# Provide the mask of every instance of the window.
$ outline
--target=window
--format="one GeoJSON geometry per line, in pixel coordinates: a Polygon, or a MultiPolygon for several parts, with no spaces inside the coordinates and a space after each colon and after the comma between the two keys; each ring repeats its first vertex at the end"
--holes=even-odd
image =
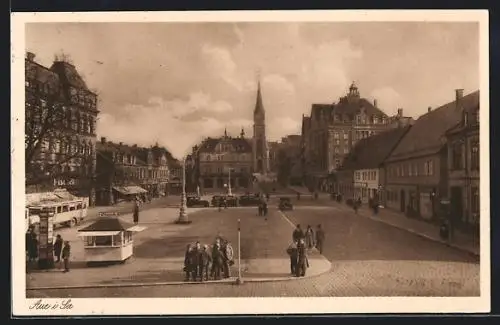
{"type": "Polygon", "coordinates": [[[349,152],[349,148],[348,147],[344,147],[344,154],[348,154],[349,152]]]}
{"type": "Polygon", "coordinates": [[[479,170],[479,165],[480,161],[479,154],[479,141],[475,140],[471,143],[471,170],[479,170]]]}
{"type": "Polygon", "coordinates": [[[207,155],[206,158],[207,161],[210,161],[211,160],[211,156],[209,155],[207,155]]]}
{"type": "Polygon", "coordinates": [[[433,174],[433,162],[432,160],[428,162],[428,175],[432,176],[433,174]]]}
{"type": "Polygon", "coordinates": [[[339,133],[338,132],[334,132],[334,139],[339,139],[339,133]]]}
{"type": "Polygon", "coordinates": [[[335,153],[339,153],[339,148],[337,147],[335,147],[334,151],[335,153]]]}
{"type": "Polygon", "coordinates": [[[404,177],[405,175],[405,165],[401,165],[401,176],[404,177]]]}
{"type": "Polygon", "coordinates": [[[471,190],[471,212],[474,213],[479,213],[480,206],[479,189],[478,187],[472,187],[471,190]]]}
{"type": "Polygon", "coordinates": [[[414,176],[418,176],[418,172],[419,174],[418,169],[418,164],[416,164],[412,167],[414,167],[414,176]]]}
{"type": "Polygon", "coordinates": [[[340,166],[340,161],[341,160],[337,159],[335,161],[335,167],[337,170],[340,166]]]}
{"type": "Polygon", "coordinates": [[[365,171],[364,173],[363,171],[362,178],[363,181],[366,180],[367,176],[365,171]]]}
{"type": "Polygon", "coordinates": [[[112,236],[96,236],[95,239],[94,246],[111,246],[112,244],[112,236]]]}
{"type": "Polygon", "coordinates": [[[361,180],[360,179],[360,172],[356,172],[355,175],[357,181],[361,180]]]}
{"type": "Polygon", "coordinates": [[[348,134],[346,133],[343,134],[343,139],[346,140],[348,140],[348,134]]]}
{"type": "Polygon", "coordinates": [[[356,117],[356,122],[357,124],[361,124],[361,117],[362,116],[358,115],[356,117]]]}
{"type": "Polygon", "coordinates": [[[340,139],[335,139],[335,145],[340,145],[340,139]]]}
{"type": "Polygon", "coordinates": [[[408,176],[413,176],[413,168],[412,164],[409,164],[408,167],[408,176]]]}
{"type": "Polygon", "coordinates": [[[458,170],[463,168],[463,145],[461,142],[457,142],[452,145],[451,151],[452,149],[451,156],[451,168],[454,170],[458,170]]]}

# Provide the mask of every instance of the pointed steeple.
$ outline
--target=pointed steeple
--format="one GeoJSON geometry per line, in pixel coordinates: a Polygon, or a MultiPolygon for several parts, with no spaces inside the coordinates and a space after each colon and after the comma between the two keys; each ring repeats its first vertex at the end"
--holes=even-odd
{"type": "Polygon", "coordinates": [[[224,133],[224,137],[227,138],[227,128],[225,128],[224,133]]]}
{"type": "Polygon", "coordinates": [[[244,139],[245,135],[244,128],[242,127],[240,135],[242,139],[243,137],[244,139]]]}
{"type": "Polygon", "coordinates": [[[260,80],[259,78],[258,83],[257,96],[256,103],[254,111],[254,115],[259,114],[265,114],[265,112],[262,99],[261,88],[260,80]]]}

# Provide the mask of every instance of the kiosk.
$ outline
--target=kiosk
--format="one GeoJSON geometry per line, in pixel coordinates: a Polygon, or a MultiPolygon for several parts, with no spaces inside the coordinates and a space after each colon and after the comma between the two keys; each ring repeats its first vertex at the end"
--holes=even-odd
{"type": "Polygon", "coordinates": [[[84,241],[84,258],[87,263],[104,262],[124,262],[133,255],[133,237],[134,233],[142,231],[146,229],[146,227],[131,224],[121,220],[115,216],[105,215],[90,225],[84,228],[79,230],[79,237],[83,237],[84,241]]]}

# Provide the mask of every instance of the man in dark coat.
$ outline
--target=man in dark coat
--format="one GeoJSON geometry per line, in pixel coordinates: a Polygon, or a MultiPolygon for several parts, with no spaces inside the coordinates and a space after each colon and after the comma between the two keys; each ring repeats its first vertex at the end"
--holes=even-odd
{"type": "Polygon", "coordinates": [[[316,247],[320,253],[321,255],[323,251],[323,246],[325,238],[325,234],[323,228],[322,230],[321,224],[318,224],[316,232],[316,247]]]}
{"type": "Polygon", "coordinates": [[[292,242],[288,248],[287,249],[287,254],[288,254],[290,258],[290,262],[291,274],[294,275],[296,274],[296,270],[298,259],[298,253],[297,246],[297,242],[292,242]]]}
{"type": "Polygon", "coordinates": [[[211,258],[210,254],[208,250],[208,245],[204,245],[200,252],[199,253],[199,258],[198,263],[199,267],[198,268],[200,281],[207,281],[208,279],[209,271],[209,267],[211,262],[211,258]]]}
{"type": "Polygon", "coordinates": [[[195,244],[195,245],[189,255],[189,263],[191,266],[190,270],[192,271],[190,273],[192,281],[196,281],[200,272],[200,255],[202,251],[200,242],[198,240],[195,244]]]}
{"type": "Polygon", "coordinates": [[[306,242],[302,239],[298,242],[297,249],[297,254],[298,256],[296,270],[296,275],[297,277],[301,277],[305,276],[306,272],[306,270],[309,266],[307,255],[307,249],[305,243],[306,242]]]}
{"type": "Polygon", "coordinates": [[[220,280],[221,276],[221,271],[223,264],[223,255],[221,243],[219,238],[217,238],[215,244],[213,245],[212,252],[212,264],[211,273],[212,277],[216,280],[220,280]]]}
{"type": "Polygon", "coordinates": [[[228,251],[228,245],[230,245],[228,241],[226,240],[225,239],[222,243],[221,248],[223,260],[222,267],[224,278],[229,278],[231,273],[230,264],[232,260],[231,259],[232,257],[227,255],[228,251]]]}
{"type": "Polygon", "coordinates": [[[184,268],[183,269],[185,273],[185,281],[189,281],[191,272],[192,266],[190,263],[190,256],[192,249],[192,245],[190,244],[189,243],[186,247],[184,264],[184,268]]]}
{"type": "Polygon", "coordinates": [[[298,242],[301,239],[305,237],[305,235],[302,229],[301,228],[300,224],[297,224],[296,229],[293,231],[292,238],[294,242],[298,242]]]}
{"type": "Polygon", "coordinates": [[[60,234],[59,233],[56,237],[56,239],[54,245],[54,254],[56,258],[56,263],[59,263],[61,258],[61,254],[63,245],[63,240],[60,234]]]}
{"type": "Polygon", "coordinates": [[[263,215],[266,216],[267,216],[268,210],[268,206],[266,202],[263,202],[263,215]]]}
{"type": "Polygon", "coordinates": [[[64,246],[62,250],[62,256],[64,263],[64,272],[68,272],[70,271],[69,267],[70,251],[71,249],[69,241],[65,241],[64,244],[64,246]]]}
{"type": "Polygon", "coordinates": [[[139,204],[137,200],[136,200],[134,204],[133,219],[134,223],[137,224],[138,224],[139,220],[139,204]]]}

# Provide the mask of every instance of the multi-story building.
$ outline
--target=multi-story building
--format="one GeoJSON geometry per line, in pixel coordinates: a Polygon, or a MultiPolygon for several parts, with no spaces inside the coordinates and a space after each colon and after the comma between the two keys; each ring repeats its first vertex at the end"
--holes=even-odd
{"type": "Polygon", "coordinates": [[[253,160],[251,140],[245,138],[243,129],[239,137],[230,137],[225,130],[224,136],[217,138],[207,138],[197,147],[196,156],[197,154],[198,183],[203,193],[212,192],[224,192],[231,186],[232,191],[246,191],[252,186],[252,169],[255,161],[253,160]]]}
{"type": "Polygon", "coordinates": [[[350,86],[348,94],[340,98],[338,103],[328,104],[312,104],[310,117],[303,117],[302,131],[304,156],[303,162],[307,187],[313,188],[321,188],[325,189],[332,184],[327,184],[328,175],[335,172],[340,166],[342,161],[358,141],[385,130],[390,127],[388,116],[378,107],[376,101],[372,103],[366,99],[361,97],[357,87],[354,83],[350,86]]]}
{"type": "Polygon", "coordinates": [[[73,64],[64,58],[56,59],[50,68],[45,67],[35,61],[35,55],[28,52],[25,61],[25,110],[26,114],[25,131],[26,171],[26,181],[27,191],[47,190],[53,188],[64,188],[80,196],[89,196],[89,205],[94,205],[95,199],[95,164],[96,155],[95,146],[96,140],[97,94],[89,89],[73,64]]]}
{"type": "Polygon", "coordinates": [[[301,135],[288,135],[280,140],[270,152],[274,153],[270,157],[275,155],[274,161],[275,171],[277,175],[277,180],[283,185],[301,185],[301,175],[302,177],[301,168],[301,135]]]}
{"type": "Polygon", "coordinates": [[[96,177],[98,186],[97,193],[98,204],[105,205],[113,204],[120,199],[129,199],[136,195],[141,196],[156,197],[166,195],[168,190],[169,170],[167,155],[167,150],[156,145],[149,148],[138,147],[137,145],[129,145],[107,141],[104,136],[97,144],[97,168],[96,177]]]}
{"type": "Polygon", "coordinates": [[[373,199],[381,204],[385,205],[386,198],[385,191],[385,171],[383,164],[385,160],[395,148],[409,130],[411,126],[409,125],[387,130],[376,135],[360,140],[349,154],[344,160],[337,173],[338,187],[335,192],[340,194],[346,199],[361,199],[362,203],[366,203],[373,199]]]}
{"type": "Polygon", "coordinates": [[[456,225],[465,229],[479,231],[480,211],[480,161],[479,106],[479,100],[463,107],[463,113],[461,121],[446,132],[448,147],[448,185],[451,211],[451,215],[456,217],[456,225]]]}
{"type": "Polygon", "coordinates": [[[455,100],[428,112],[419,117],[403,139],[385,162],[386,174],[386,205],[390,208],[396,209],[409,215],[429,220],[435,219],[439,214],[440,201],[448,197],[448,149],[446,143],[446,131],[460,123],[463,117],[464,110],[473,109],[479,106],[479,91],[463,96],[463,90],[456,90],[455,100]]]}

